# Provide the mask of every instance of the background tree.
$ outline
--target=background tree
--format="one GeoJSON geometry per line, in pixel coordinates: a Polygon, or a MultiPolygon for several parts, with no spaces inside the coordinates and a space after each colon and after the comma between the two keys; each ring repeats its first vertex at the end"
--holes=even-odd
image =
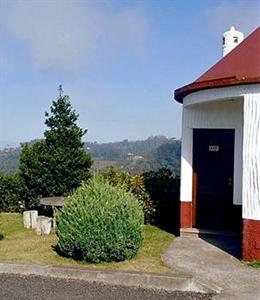
{"type": "Polygon", "coordinates": [[[23,198],[24,194],[24,187],[18,174],[0,174],[0,212],[4,211],[5,212],[18,212],[23,210],[24,206],[23,198]]]}
{"type": "Polygon", "coordinates": [[[80,183],[89,177],[89,169],[91,165],[91,157],[83,147],[82,137],[86,134],[87,130],[81,129],[76,123],[79,116],[72,108],[69,97],[62,95],[62,90],[60,85],[60,94],[55,102],[54,100],[50,109],[50,113],[45,113],[46,118],[45,123],[48,128],[44,134],[44,139],[32,145],[24,144],[22,147],[19,170],[21,176],[32,195],[45,196],[65,196],[80,185],[80,183]]]}
{"type": "Polygon", "coordinates": [[[178,233],[179,227],[179,219],[180,203],[179,198],[180,178],[174,174],[167,168],[163,168],[156,171],[150,171],[143,174],[145,188],[150,197],[155,208],[155,222],[156,226],[173,233],[178,233]]]}

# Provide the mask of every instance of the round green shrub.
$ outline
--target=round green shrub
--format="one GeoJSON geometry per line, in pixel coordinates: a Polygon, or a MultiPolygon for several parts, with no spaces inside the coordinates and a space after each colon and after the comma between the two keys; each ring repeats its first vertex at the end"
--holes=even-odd
{"type": "Polygon", "coordinates": [[[118,187],[110,185],[108,182],[94,176],[91,180],[81,186],[70,196],[60,212],[57,215],[57,225],[58,247],[60,252],[64,255],[89,262],[116,261],[120,261],[131,258],[135,256],[143,240],[143,227],[144,217],[142,209],[134,196],[130,193],[118,187]]]}

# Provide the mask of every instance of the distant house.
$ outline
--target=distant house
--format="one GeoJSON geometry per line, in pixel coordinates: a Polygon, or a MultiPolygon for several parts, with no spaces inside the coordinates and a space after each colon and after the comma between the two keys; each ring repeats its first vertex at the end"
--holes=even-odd
{"type": "Polygon", "coordinates": [[[143,156],[139,155],[135,155],[132,153],[128,153],[127,155],[129,160],[134,161],[142,160],[145,158],[143,156]]]}
{"type": "Polygon", "coordinates": [[[142,160],[145,158],[143,156],[135,155],[132,157],[132,160],[136,161],[138,160],[142,160]]]}
{"type": "Polygon", "coordinates": [[[242,230],[242,237],[243,259],[248,260],[260,259],[260,27],[242,41],[243,35],[233,27],[223,35],[223,51],[224,57],[205,73],[192,83],[180,88],[175,91],[175,99],[183,105],[182,134],[181,187],[181,228],[204,228],[214,230],[242,230]]]}

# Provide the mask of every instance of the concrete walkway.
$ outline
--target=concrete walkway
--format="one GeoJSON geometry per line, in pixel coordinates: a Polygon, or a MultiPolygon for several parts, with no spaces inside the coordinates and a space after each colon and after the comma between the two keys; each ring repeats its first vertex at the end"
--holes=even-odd
{"type": "Polygon", "coordinates": [[[183,237],[177,237],[174,241],[163,257],[163,261],[167,266],[176,270],[177,271],[187,273],[193,276],[198,280],[202,281],[210,285],[214,284],[221,292],[212,299],[217,300],[222,299],[231,300],[260,300],[260,269],[250,268],[244,265],[237,259],[229,254],[207,242],[199,238],[183,237]]]}

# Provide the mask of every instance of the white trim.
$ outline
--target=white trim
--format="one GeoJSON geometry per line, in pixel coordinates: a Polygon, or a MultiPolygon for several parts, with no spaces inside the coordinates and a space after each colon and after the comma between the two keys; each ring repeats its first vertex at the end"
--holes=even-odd
{"type": "Polygon", "coordinates": [[[249,93],[252,94],[256,94],[260,93],[260,84],[253,84],[249,85],[240,85],[227,87],[217,88],[208,89],[195,92],[188,95],[183,99],[183,106],[185,107],[196,104],[214,101],[219,101],[230,100],[234,98],[244,97],[243,96],[249,93]]]}

